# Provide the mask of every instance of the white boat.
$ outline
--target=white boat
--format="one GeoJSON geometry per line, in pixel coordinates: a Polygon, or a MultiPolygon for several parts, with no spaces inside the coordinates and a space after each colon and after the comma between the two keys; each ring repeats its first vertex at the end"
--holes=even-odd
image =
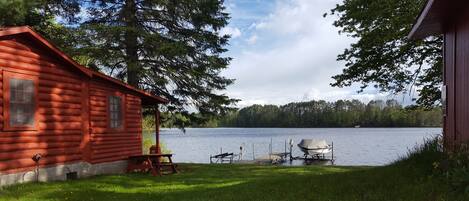
{"type": "Polygon", "coordinates": [[[328,145],[326,141],[324,140],[306,139],[302,139],[298,146],[304,153],[305,157],[309,155],[310,156],[317,156],[326,154],[331,152],[332,150],[332,146],[328,145]]]}

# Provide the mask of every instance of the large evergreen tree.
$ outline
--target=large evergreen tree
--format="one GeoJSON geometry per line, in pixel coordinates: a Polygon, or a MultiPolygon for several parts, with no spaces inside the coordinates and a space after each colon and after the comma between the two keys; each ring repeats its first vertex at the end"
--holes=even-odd
{"type": "Polygon", "coordinates": [[[342,73],[333,77],[336,81],[331,85],[340,87],[349,86],[353,83],[361,83],[362,90],[370,85],[385,91],[396,93],[409,92],[413,87],[417,87],[419,93],[418,104],[428,107],[440,104],[440,86],[442,82],[442,37],[431,37],[424,40],[414,41],[407,39],[407,35],[410,31],[414,22],[426,0],[345,0],[331,11],[330,15],[337,15],[338,19],[334,22],[335,26],[340,28],[342,32],[358,40],[337,57],[339,61],[345,61],[345,68],[342,73]]]}
{"type": "Polygon", "coordinates": [[[228,43],[229,36],[219,36],[219,30],[227,25],[229,18],[228,14],[224,12],[223,1],[217,0],[162,0],[158,1],[150,0],[93,0],[82,5],[82,9],[88,14],[80,26],[80,32],[83,36],[79,54],[89,59],[86,64],[97,67],[113,76],[123,80],[136,87],[145,89],[170,100],[170,105],[165,108],[170,112],[178,113],[193,120],[203,120],[205,116],[223,113],[236,101],[218,93],[234,81],[220,75],[221,70],[226,69],[230,59],[221,55],[227,50],[223,47],[228,43]],[[191,108],[198,110],[202,115],[192,115],[187,111],[191,108]]]}

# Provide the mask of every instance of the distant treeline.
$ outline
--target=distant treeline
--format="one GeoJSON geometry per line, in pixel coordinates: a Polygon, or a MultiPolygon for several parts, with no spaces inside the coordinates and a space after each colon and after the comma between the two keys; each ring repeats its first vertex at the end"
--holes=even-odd
{"type": "Polygon", "coordinates": [[[352,127],[356,126],[367,127],[436,127],[441,126],[442,121],[441,108],[436,108],[429,110],[425,110],[414,106],[404,107],[395,100],[389,100],[385,101],[379,100],[371,101],[367,104],[363,103],[358,100],[339,100],[335,102],[315,101],[292,103],[280,106],[272,105],[252,105],[231,113],[217,120],[212,121],[207,127],[308,127],[352,127]]]}

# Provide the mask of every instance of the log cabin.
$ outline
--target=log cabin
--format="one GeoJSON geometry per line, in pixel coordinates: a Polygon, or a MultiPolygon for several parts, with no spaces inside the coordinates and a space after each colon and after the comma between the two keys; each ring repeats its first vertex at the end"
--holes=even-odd
{"type": "Polygon", "coordinates": [[[0,28],[0,94],[0,186],[29,181],[38,179],[42,181],[57,180],[110,173],[122,173],[125,169],[128,156],[142,154],[142,107],[156,108],[157,128],[157,148],[158,146],[158,105],[168,103],[166,99],[132,87],[120,81],[80,65],[29,27],[13,27],[11,28],[0,28]],[[37,163],[32,158],[38,154],[42,157],[37,163]]]}
{"type": "Polygon", "coordinates": [[[407,38],[414,39],[423,39],[430,36],[434,36],[443,35],[444,42],[442,53],[444,58],[442,95],[443,111],[443,120],[444,124],[443,129],[443,135],[445,147],[450,149],[456,145],[469,142],[469,19],[469,1],[465,0],[428,0],[413,26],[407,38]]]}

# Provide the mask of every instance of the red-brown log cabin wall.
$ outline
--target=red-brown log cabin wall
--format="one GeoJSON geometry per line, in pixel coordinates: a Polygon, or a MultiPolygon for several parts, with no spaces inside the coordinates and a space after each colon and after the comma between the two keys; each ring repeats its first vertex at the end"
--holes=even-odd
{"type": "Polygon", "coordinates": [[[90,111],[91,133],[91,163],[97,163],[114,161],[126,159],[128,156],[142,153],[142,139],[141,135],[142,131],[142,122],[141,99],[136,96],[131,94],[124,90],[114,87],[108,82],[104,82],[95,79],[90,84],[90,111]],[[116,94],[122,95],[124,102],[123,112],[124,111],[123,121],[124,128],[116,130],[110,129],[107,120],[107,96],[116,94]]]}
{"type": "Polygon", "coordinates": [[[465,142],[469,142],[469,20],[469,8],[465,8],[464,12],[461,12],[451,20],[448,20],[445,33],[445,83],[447,86],[447,110],[445,120],[445,142],[450,145],[456,143],[465,142]]]}
{"type": "Polygon", "coordinates": [[[80,98],[82,94],[82,86],[80,74],[75,72],[55,57],[29,39],[16,37],[16,39],[8,38],[0,38],[0,83],[3,90],[3,84],[4,73],[8,71],[11,72],[35,76],[38,80],[37,109],[37,129],[30,131],[4,131],[3,95],[4,91],[2,90],[0,94],[0,172],[5,173],[27,170],[34,168],[35,164],[31,158],[35,153],[40,153],[44,156],[40,163],[41,166],[71,162],[80,161],[82,157],[80,150],[80,143],[82,139],[82,102],[80,98]]]}

